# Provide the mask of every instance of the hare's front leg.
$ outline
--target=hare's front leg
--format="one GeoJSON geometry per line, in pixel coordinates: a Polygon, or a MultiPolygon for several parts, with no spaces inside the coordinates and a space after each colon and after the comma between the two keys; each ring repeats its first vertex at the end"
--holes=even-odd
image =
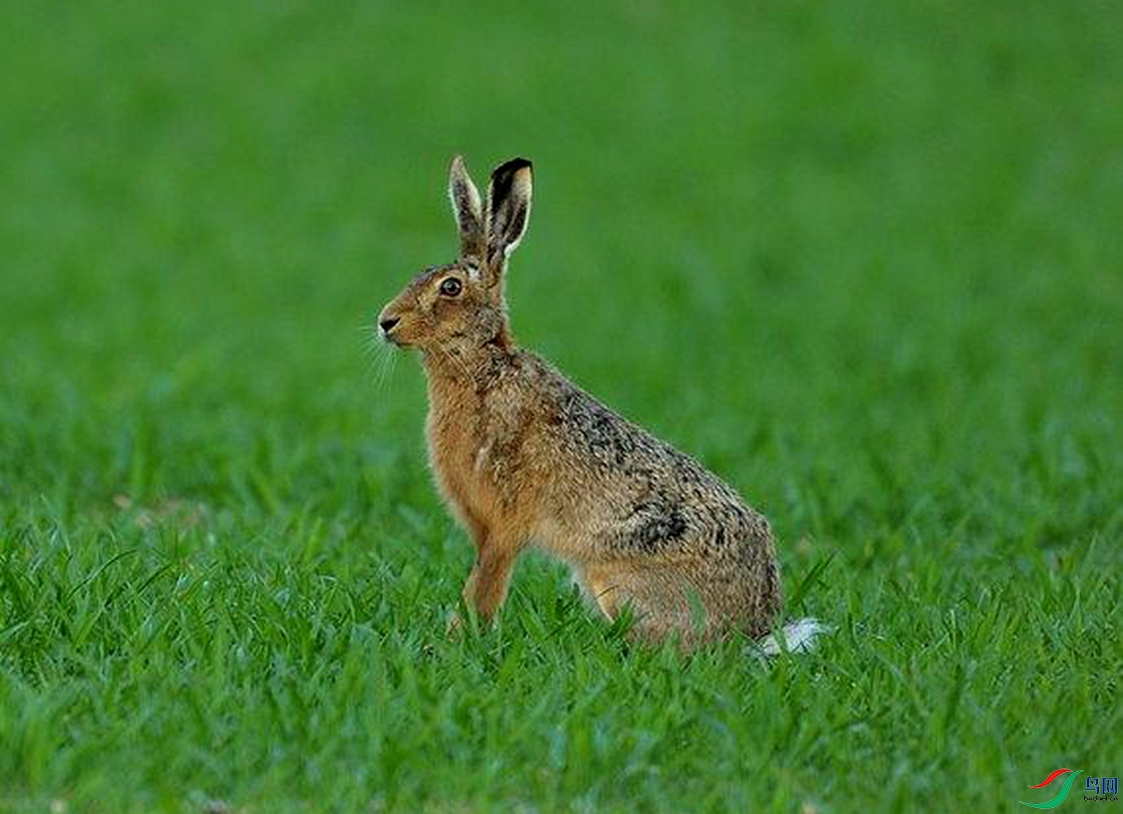
{"type": "MultiPolygon", "coordinates": [[[[516,536],[504,533],[503,525],[489,526],[480,515],[460,505],[458,513],[473,540],[477,553],[476,562],[463,588],[462,595],[466,604],[485,622],[490,620],[505,600],[515,559],[520,548],[516,536]]],[[[450,631],[460,628],[461,621],[455,613],[450,621],[450,631]]]]}
{"type": "Polygon", "coordinates": [[[473,608],[479,617],[485,621],[490,620],[506,598],[510,579],[517,552],[517,546],[506,544],[492,535],[477,541],[477,560],[464,586],[463,596],[467,604],[473,608]]]}

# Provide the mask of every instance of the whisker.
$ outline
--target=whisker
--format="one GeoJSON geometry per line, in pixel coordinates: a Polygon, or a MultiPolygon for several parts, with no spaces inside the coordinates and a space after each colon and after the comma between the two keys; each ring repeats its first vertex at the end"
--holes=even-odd
{"type": "Polygon", "coordinates": [[[376,381],[377,388],[381,389],[385,386],[391,377],[397,362],[399,355],[396,349],[384,344],[380,344],[377,351],[377,357],[379,361],[377,368],[376,381]]]}
{"type": "Polygon", "coordinates": [[[382,340],[376,329],[369,325],[363,325],[359,329],[362,338],[360,344],[363,353],[369,361],[367,368],[368,381],[378,389],[383,389],[390,377],[396,364],[398,354],[395,349],[382,340]]]}

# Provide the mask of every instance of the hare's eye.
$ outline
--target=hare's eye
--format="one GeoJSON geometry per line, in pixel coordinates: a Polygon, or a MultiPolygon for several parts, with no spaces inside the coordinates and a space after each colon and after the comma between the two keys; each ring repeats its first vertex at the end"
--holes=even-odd
{"type": "Polygon", "coordinates": [[[446,296],[453,297],[457,296],[461,293],[462,287],[460,280],[454,277],[449,277],[442,281],[440,285],[440,293],[446,296]]]}

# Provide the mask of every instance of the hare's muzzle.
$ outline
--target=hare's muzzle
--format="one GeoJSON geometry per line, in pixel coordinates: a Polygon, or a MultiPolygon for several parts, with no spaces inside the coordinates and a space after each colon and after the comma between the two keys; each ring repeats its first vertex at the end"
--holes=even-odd
{"type": "Polygon", "coordinates": [[[379,325],[381,336],[385,341],[393,341],[391,334],[392,330],[400,323],[400,318],[391,316],[380,316],[379,321],[379,325]]]}

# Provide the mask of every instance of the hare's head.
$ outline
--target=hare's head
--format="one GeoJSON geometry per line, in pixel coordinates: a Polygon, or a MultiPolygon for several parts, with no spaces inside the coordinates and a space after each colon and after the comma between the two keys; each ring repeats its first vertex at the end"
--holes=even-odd
{"type": "Polygon", "coordinates": [[[521,158],[512,159],[493,170],[484,206],[460,156],[453,160],[450,176],[449,193],[459,231],[460,253],[456,262],[430,267],[415,277],[381,312],[378,319],[382,338],[399,346],[430,352],[463,354],[495,342],[509,344],[503,282],[507,258],[517,246],[526,229],[531,206],[532,178],[531,162],[521,158]]]}

